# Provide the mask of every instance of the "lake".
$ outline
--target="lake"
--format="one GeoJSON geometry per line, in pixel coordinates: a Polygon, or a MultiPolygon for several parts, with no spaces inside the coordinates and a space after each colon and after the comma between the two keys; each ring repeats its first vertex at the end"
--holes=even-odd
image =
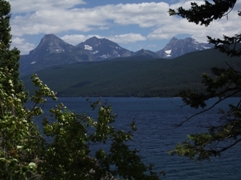
{"type": "MultiPolygon", "coordinates": [[[[126,129],[126,125],[130,124],[134,118],[138,128],[134,135],[134,140],[128,144],[132,147],[139,149],[145,163],[154,163],[156,173],[157,172],[164,171],[166,172],[166,177],[161,179],[172,180],[234,180],[241,179],[241,143],[223,153],[221,157],[212,158],[210,162],[206,161],[199,162],[187,159],[186,157],[172,156],[168,155],[168,150],[172,150],[177,143],[186,140],[186,135],[194,132],[198,132],[206,130],[202,126],[216,119],[219,119],[218,108],[227,109],[228,104],[238,102],[239,98],[229,98],[211,110],[207,112],[197,116],[178,128],[174,126],[200,110],[191,109],[187,106],[179,107],[183,104],[180,98],[102,98],[102,102],[106,101],[113,107],[113,112],[118,115],[114,126],[121,129],[126,129]]],[[[78,113],[85,113],[93,118],[97,115],[93,112],[85,98],[59,98],[58,102],[62,102],[67,106],[69,110],[73,110],[78,113]]],[[[54,106],[57,103],[49,100],[43,109],[48,109],[54,106]]],[[[208,104],[214,103],[215,99],[211,99],[208,104]]],[[[90,98],[91,102],[99,99],[97,98],[90,98]]]]}

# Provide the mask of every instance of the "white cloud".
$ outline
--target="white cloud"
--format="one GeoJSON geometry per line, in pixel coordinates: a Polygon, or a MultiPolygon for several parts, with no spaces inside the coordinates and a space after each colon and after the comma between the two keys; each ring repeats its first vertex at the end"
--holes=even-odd
{"type": "Polygon", "coordinates": [[[124,34],[118,35],[107,37],[107,39],[109,39],[117,43],[121,43],[125,44],[132,43],[139,41],[143,41],[147,39],[146,38],[140,34],[128,33],[130,34],[124,34]]]}
{"type": "Polygon", "coordinates": [[[83,42],[88,39],[94,36],[96,36],[98,38],[104,38],[98,35],[90,35],[86,36],[81,34],[74,34],[68,35],[70,34],[66,35],[65,35],[61,37],[60,38],[66,42],[73,45],[76,45],[82,42],[83,42]]]}
{"type": "Polygon", "coordinates": [[[96,36],[98,38],[104,38],[108,39],[117,43],[127,44],[130,43],[134,43],[138,41],[142,41],[146,40],[146,38],[140,34],[128,33],[130,34],[124,34],[111,36],[107,36],[91,35],[86,36],[81,34],[63,35],[65,36],[60,37],[61,39],[70,44],[75,45],[76,45],[94,36],[96,36]]]}
{"type": "MultiPolygon", "coordinates": [[[[33,35],[54,33],[55,34],[62,34],[62,39],[69,43],[75,45],[83,41],[92,36],[88,34],[96,34],[96,36],[101,38],[98,32],[107,32],[102,34],[102,36],[118,43],[130,43],[154,39],[168,39],[179,34],[188,34],[200,41],[206,41],[206,36],[222,37],[223,34],[230,35],[240,32],[240,27],[238,23],[240,19],[237,14],[238,7],[241,7],[241,2],[237,0],[237,4],[232,12],[229,14],[228,19],[224,18],[213,23],[208,27],[201,26],[190,23],[186,20],[176,16],[169,17],[168,11],[169,7],[175,9],[181,6],[185,8],[190,7],[191,0],[186,1],[182,0],[176,3],[169,4],[164,2],[149,2],[122,4],[114,4],[94,7],[90,8],[80,5],[86,2],[83,0],[43,0],[39,1],[35,0],[9,0],[12,5],[13,15],[11,21],[12,34],[16,37],[22,38],[25,35],[33,35]],[[75,32],[75,34],[68,33],[70,32],[75,32]],[[145,38],[144,34],[147,34],[145,38]]],[[[203,3],[203,0],[198,0],[197,3],[203,3]]]]}
{"type": "MultiPolygon", "coordinates": [[[[207,42],[207,38],[205,37],[209,36],[217,38],[222,38],[223,34],[231,36],[241,31],[241,28],[237,22],[240,21],[240,17],[237,14],[237,10],[234,10],[229,13],[227,17],[224,17],[221,19],[213,22],[207,27],[188,22],[186,19],[183,19],[179,17],[169,17],[172,19],[170,19],[163,24],[162,23],[158,24],[155,30],[148,35],[148,39],[168,39],[179,34],[188,34],[200,42],[207,42]]],[[[174,4],[171,8],[176,8],[181,6],[183,4],[179,3],[178,4],[174,4]]],[[[184,6],[187,7],[189,2],[184,2],[184,6]]],[[[241,2],[237,2],[237,6],[240,6],[241,2]]]]}
{"type": "MultiPolygon", "coordinates": [[[[172,4],[171,3],[170,8],[175,10],[176,9],[180,7],[183,7],[185,9],[189,9],[191,7],[191,3],[194,2],[193,0],[181,0],[177,3],[172,4]]],[[[195,4],[196,2],[198,5],[203,4],[206,2],[203,0],[195,0],[195,4]]]]}
{"type": "Polygon", "coordinates": [[[13,38],[12,37],[12,42],[11,47],[14,48],[12,47],[17,47],[21,52],[21,54],[28,54],[30,50],[32,50],[35,46],[34,44],[28,43],[25,39],[17,37],[13,38]]]}
{"type": "Polygon", "coordinates": [[[79,35],[73,34],[75,35],[65,35],[61,37],[60,38],[66,42],[73,45],[76,45],[86,40],[87,39],[85,35],[79,35]]]}
{"type": "MultiPolygon", "coordinates": [[[[14,6],[20,7],[20,10],[30,11],[31,10],[36,12],[16,16],[11,20],[12,34],[20,36],[26,34],[53,33],[57,33],[70,30],[85,32],[98,29],[101,30],[105,30],[112,26],[116,25],[120,26],[137,25],[142,28],[147,28],[151,27],[156,29],[150,37],[156,37],[158,32],[162,33],[161,28],[169,28],[170,34],[166,30],[164,34],[160,34],[159,37],[169,38],[174,32],[178,33],[181,31],[192,31],[196,29],[196,26],[188,25],[189,29],[183,27],[184,22],[177,17],[170,17],[167,12],[169,8],[176,8],[180,6],[188,7],[191,1],[180,2],[170,6],[166,3],[162,2],[157,3],[151,2],[152,3],[127,4],[123,4],[99,6],[92,8],[66,9],[67,7],[71,7],[78,3],[82,3],[85,1],[75,0],[65,1],[67,0],[53,1],[45,0],[44,3],[38,1],[28,0],[24,5],[20,6],[19,2],[24,3],[20,0],[11,0],[14,6]],[[66,8],[57,8],[60,6],[66,8]],[[42,6],[38,6],[39,2],[42,6]],[[29,8],[25,10],[24,7],[29,8]],[[182,30],[179,30],[182,26],[182,30]]],[[[197,2],[203,2],[202,0],[197,2]]],[[[219,22],[223,24],[223,21],[219,22]]]]}
{"type": "Polygon", "coordinates": [[[109,15],[116,24],[125,25],[129,25],[134,24],[138,25],[143,28],[150,27],[154,26],[164,20],[168,17],[167,11],[169,7],[169,5],[168,4],[163,2],[157,3],[151,2],[153,3],[149,3],[129,4],[119,4],[113,7],[114,6],[106,6],[106,10],[108,11],[110,16],[109,15]]]}
{"type": "Polygon", "coordinates": [[[169,6],[167,3],[159,2],[161,3],[150,3],[128,4],[123,4],[100,6],[92,8],[67,9],[55,8],[41,8],[35,12],[31,13],[17,15],[13,18],[11,22],[12,28],[12,33],[15,35],[21,36],[25,34],[52,33],[56,33],[69,30],[75,30],[83,32],[87,32],[96,29],[108,29],[108,26],[112,26],[113,24],[122,26],[133,25],[133,24],[143,28],[151,27],[155,26],[161,22],[164,23],[166,22],[168,17],[167,10],[169,6]]]}
{"type": "Polygon", "coordinates": [[[46,9],[65,9],[70,8],[78,4],[85,4],[85,1],[83,0],[9,0],[11,7],[12,13],[26,13],[33,12],[46,9]]]}

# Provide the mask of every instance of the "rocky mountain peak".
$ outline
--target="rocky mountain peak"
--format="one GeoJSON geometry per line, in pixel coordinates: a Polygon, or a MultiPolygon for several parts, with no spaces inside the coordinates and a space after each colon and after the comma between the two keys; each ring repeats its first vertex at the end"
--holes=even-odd
{"type": "Polygon", "coordinates": [[[52,34],[45,34],[41,41],[48,41],[56,39],[61,39],[56,36],[57,35],[52,34]]]}
{"type": "MultiPolygon", "coordinates": [[[[88,45],[91,46],[99,46],[100,44],[101,39],[97,38],[95,35],[94,37],[92,37],[88,39],[84,42],[83,43],[88,45]]],[[[82,43],[78,44],[81,46],[82,43]]]]}
{"type": "Polygon", "coordinates": [[[90,54],[94,56],[95,59],[100,60],[113,58],[120,57],[124,57],[129,56],[133,53],[121,47],[116,43],[107,39],[103,38],[101,38],[101,39],[94,36],[94,37],[88,39],[84,42],[81,43],[76,46],[79,47],[80,47],[85,50],[89,51],[90,54]]]}
{"type": "Polygon", "coordinates": [[[173,43],[179,40],[175,37],[173,37],[170,41],[169,43],[173,43]]]}
{"type": "Polygon", "coordinates": [[[85,44],[86,45],[90,46],[94,48],[94,47],[98,48],[103,47],[101,48],[106,48],[106,46],[112,46],[121,47],[118,44],[111,41],[107,39],[103,38],[98,38],[94,36],[94,37],[88,39],[84,42],[83,42],[76,46],[79,46],[83,48],[85,48],[85,44]]]}
{"type": "Polygon", "coordinates": [[[135,56],[143,56],[153,58],[158,58],[158,54],[149,50],[143,49],[143,48],[133,54],[135,56]]]}
{"type": "Polygon", "coordinates": [[[53,34],[46,34],[41,40],[39,44],[36,48],[41,48],[42,46],[49,47],[57,45],[55,46],[57,46],[61,44],[64,44],[65,42],[53,34]]]}
{"type": "Polygon", "coordinates": [[[173,58],[195,51],[208,49],[213,47],[214,46],[207,43],[200,43],[193,38],[189,37],[184,39],[178,39],[174,37],[173,37],[169,42],[162,50],[158,51],[157,52],[161,58],[173,58]]]}
{"type": "Polygon", "coordinates": [[[65,42],[64,41],[53,34],[46,34],[41,40],[39,44],[34,50],[30,51],[29,55],[34,59],[36,60],[41,58],[47,55],[47,54],[56,53],[60,53],[68,51],[73,51],[71,50],[75,47],[65,42]]]}

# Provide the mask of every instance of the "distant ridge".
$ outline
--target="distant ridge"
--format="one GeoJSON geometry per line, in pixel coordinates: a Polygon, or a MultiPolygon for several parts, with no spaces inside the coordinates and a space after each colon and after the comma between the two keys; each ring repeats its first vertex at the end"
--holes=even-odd
{"type": "Polygon", "coordinates": [[[149,59],[154,58],[159,58],[159,55],[158,54],[154,52],[149,50],[142,49],[138,51],[133,54],[133,56],[143,56],[151,58],[149,59]]]}
{"type": "MultiPolygon", "coordinates": [[[[230,65],[235,64],[240,61],[240,58],[231,58],[220,52],[214,49],[205,50],[189,53],[171,60],[161,59],[147,59],[143,56],[143,60],[140,56],[136,56],[125,58],[119,58],[107,61],[84,62],[65,65],[61,65],[49,68],[42,71],[38,72],[39,77],[55,91],[58,93],[58,96],[93,96],[100,97],[104,96],[109,97],[115,96],[128,97],[134,96],[139,97],[172,97],[178,94],[179,91],[185,89],[190,88],[201,92],[204,88],[201,83],[201,75],[205,72],[210,74],[210,68],[215,67],[220,67],[222,68],[227,67],[226,61],[230,65]]],[[[27,91],[33,92],[33,87],[28,76],[23,79],[27,91]]]]}
{"type": "Polygon", "coordinates": [[[34,49],[27,55],[22,55],[20,58],[20,72],[22,76],[29,74],[35,73],[41,70],[47,69],[47,68],[60,65],[65,65],[80,62],[89,62],[98,61],[109,60],[117,58],[129,58],[138,56],[141,59],[146,59],[167,58],[174,58],[185,54],[191,52],[211,48],[211,45],[204,43],[199,43],[192,38],[188,38],[181,40],[176,39],[178,38],[172,38],[170,42],[161,50],[154,52],[147,50],[142,49],[136,52],[133,52],[123,48],[114,42],[104,38],[102,39],[95,37],[90,38],[85,41],[80,43],[76,46],[71,45],[67,43],[58,37],[53,34],[46,34],[41,40],[38,46],[34,49]]]}

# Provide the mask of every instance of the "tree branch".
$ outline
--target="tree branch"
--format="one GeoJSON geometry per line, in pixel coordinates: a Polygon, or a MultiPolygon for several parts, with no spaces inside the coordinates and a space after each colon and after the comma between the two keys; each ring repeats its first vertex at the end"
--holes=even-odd
{"type": "Polygon", "coordinates": [[[241,138],[237,140],[233,143],[228,146],[223,148],[220,150],[206,150],[207,152],[219,154],[222,152],[223,152],[231,148],[240,142],[241,142],[241,138]]]}
{"type": "Polygon", "coordinates": [[[225,97],[221,99],[221,98],[211,106],[210,107],[199,112],[194,114],[187,118],[185,119],[187,120],[185,120],[180,123],[176,125],[176,127],[180,127],[181,126],[188,121],[194,117],[210,110],[216,106],[218,104],[224,100],[230,97],[231,97],[241,91],[240,89],[236,91],[229,95],[228,95],[225,97]]]}

